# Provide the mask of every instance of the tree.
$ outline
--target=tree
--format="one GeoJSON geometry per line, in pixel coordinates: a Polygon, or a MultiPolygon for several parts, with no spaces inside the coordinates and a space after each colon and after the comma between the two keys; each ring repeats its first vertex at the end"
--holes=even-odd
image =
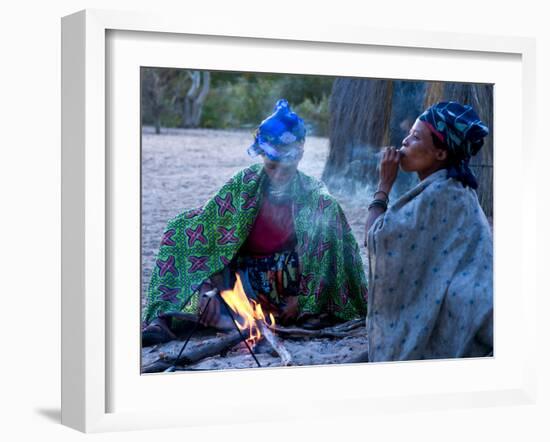
{"type": "Polygon", "coordinates": [[[160,134],[162,124],[168,123],[168,126],[193,127],[199,127],[204,102],[210,89],[210,72],[159,68],[144,68],[142,72],[142,103],[143,123],[153,124],[155,128],[155,133],[160,134]]]}
{"type": "Polygon", "coordinates": [[[203,105],[210,89],[210,72],[206,71],[184,71],[189,81],[180,83],[177,90],[176,101],[180,101],[180,106],[182,118],[181,126],[187,128],[194,128],[199,126],[201,118],[203,105]]]}
{"type": "Polygon", "coordinates": [[[161,118],[162,114],[167,108],[166,96],[170,85],[171,74],[170,70],[154,68],[143,68],[142,73],[142,107],[144,114],[144,120],[152,119],[155,129],[156,134],[160,134],[161,124],[161,118]]]}

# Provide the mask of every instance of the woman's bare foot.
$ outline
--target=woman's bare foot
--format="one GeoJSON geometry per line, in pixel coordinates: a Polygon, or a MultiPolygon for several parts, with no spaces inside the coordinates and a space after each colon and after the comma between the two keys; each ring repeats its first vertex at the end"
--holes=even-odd
{"type": "Polygon", "coordinates": [[[162,343],[168,342],[177,338],[175,334],[171,331],[169,326],[165,320],[161,317],[157,317],[142,330],[142,346],[150,346],[162,343]]]}

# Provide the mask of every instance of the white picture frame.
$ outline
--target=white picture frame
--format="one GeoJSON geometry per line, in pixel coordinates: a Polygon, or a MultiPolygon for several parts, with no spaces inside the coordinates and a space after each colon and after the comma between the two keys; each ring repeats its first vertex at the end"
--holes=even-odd
{"type": "MultiPolygon", "coordinates": [[[[107,129],[117,111],[109,107],[112,82],[118,73],[108,70],[115,56],[138,64],[140,56],[132,58],[132,46],[123,46],[126,52],[113,50],[108,35],[137,35],[143,43],[152,38],[159,47],[188,39],[230,41],[245,51],[257,52],[263,43],[289,57],[286,69],[306,73],[293,56],[309,49],[345,58],[359,49],[384,58],[386,51],[405,60],[455,58],[484,66],[486,57],[510,61],[512,79],[502,81],[504,90],[495,82],[495,152],[503,145],[502,154],[496,154],[495,166],[506,170],[506,142],[519,142],[523,171],[529,170],[534,141],[535,43],[531,38],[383,30],[337,26],[293,26],[293,22],[270,29],[255,23],[214,22],[198,17],[184,24],[175,17],[139,13],[87,10],[62,18],[62,423],[84,432],[92,432],[199,425],[207,425],[214,420],[221,423],[283,419],[296,416],[363,415],[374,412],[498,405],[504,403],[533,403],[535,394],[534,340],[536,309],[535,270],[527,267],[527,254],[535,249],[535,176],[525,173],[522,186],[514,188],[495,172],[495,272],[506,273],[509,263],[505,254],[516,252],[522,268],[521,277],[508,288],[495,284],[495,359],[483,361],[448,361],[358,365],[338,369],[343,380],[341,391],[327,387],[323,395],[315,395],[312,378],[331,376],[338,372],[326,367],[191,374],[193,387],[185,384],[186,377],[166,375],[139,377],[139,370],[112,374],[124,365],[112,341],[117,340],[117,326],[133,324],[131,308],[125,313],[112,298],[113,287],[118,287],[117,297],[140,296],[125,286],[140,284],[118,275],[114,283],[110,267],[118,258],[116,214],[127,210],[119,208],[121,195],[135,202],[135,168],[126,175],[123,169],[135,166],[135,156],[124,167],[125,151],[109,149],[119,142],[116,133],[107,129]],[[245,398],[224,401],[242,387],[244,376],[251,385],[263,386],[267,380],[304,392],[304,400],[282,406],[276,396],[273,404],[251,410],[246,414],[221,412],[222,406],[237,409],[247,404],[245,398]],[[167,388],[186,393],[187,405],[152,408],[137,402],[130,389],[143,387],[144,397],[167,388]],[[520,104],[521,119],[506,140],[499,136],[498,128],[510,127],[507,115],[499,111],[499,99],[507,93],[520,104]],[[521,204],[520,219],[506,222],[506,207],[498,205],[499,187],[521,204]],[[512,337],[509,329],[507,297],[512,289],[520,297],[521,313],[514,320],[520,330],[512,337]],[[215,406],[202,401],[196,391],[208,385],[224,393],[215,406]],[[516,228],[521,240],[506,250],[498,240],[516,228]],[[463,373],[452,383],[433,376],[436,372],[463,373]],[[467,383],[478,372],[482,379],[495,379],[490,383],[467,383]],[[112,393],[124,384],[126,388],[117,393],[117,403],[130,405],[113,406],[112,393]],[[346,388],[364,377],[368,387],[346,388]],[[412,378],[425,390],[406,389],[412,378]],[[515,353],[510,348],[522,338],[523,347],[515,353]],[[396,380],[391,390],[383,380],[393,376],[396,380]],[[368,384],[368,379],[380,379],[380,389],[368,384]],[[117,186],[122,174],[129,187],[117,186]]],[[[411,67],[407,77],[437,80],[455,79],[439,73],[435,62],[430,79],[421,77],[422,63],[411,67]]],[[[140,347],[137,333],[128,342],[129,355],[140,347]]],[[[334,62],[330,72],[325,65],[323,73],[338,74],[343,67],[334,62]]],[[[134,104],[139,102],[139,89],[135,89],[134,104]]],[[[135,211],[135,204],[127,206],[129,214],[135,211]]],[[[308,70],[317,68],[312,57],[308,70]]],[[[476,78],[490,80],[481,71],[476,78]]],[[[128,129],[140,121],[128,121],[128,129]]],[[[133,274],[137,267],[121,275],[133,274]]],[[[267,73],[273,68],[265,63],[267,73]]]]}

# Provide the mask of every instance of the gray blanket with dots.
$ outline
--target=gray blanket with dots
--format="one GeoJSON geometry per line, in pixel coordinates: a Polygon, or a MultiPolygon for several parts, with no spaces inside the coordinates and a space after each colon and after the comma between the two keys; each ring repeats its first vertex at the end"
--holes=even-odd
{"type": "Polygon", "coordinates": [[[491,356],[493,348],[493,249],[492,232],[474,191],[464,187],[456,180],[447,178],[447,170],[441,170],[428,177],[398,199],[372,226],[367,235],[369,282],[367,327],[369,346],[369,362],[423,359],[491,356]]]}

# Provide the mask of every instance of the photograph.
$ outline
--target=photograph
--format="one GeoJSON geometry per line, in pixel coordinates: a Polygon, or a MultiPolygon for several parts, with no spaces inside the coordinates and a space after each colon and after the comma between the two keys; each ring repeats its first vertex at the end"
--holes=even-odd
{"type": "Polygon", "coordinates": [[[141,293],[141,374],[187,371],[220,370],[493,357],[493,84],[442,81],[204,70],[144,66],[140,67],[141,165],[141,293]]]}

